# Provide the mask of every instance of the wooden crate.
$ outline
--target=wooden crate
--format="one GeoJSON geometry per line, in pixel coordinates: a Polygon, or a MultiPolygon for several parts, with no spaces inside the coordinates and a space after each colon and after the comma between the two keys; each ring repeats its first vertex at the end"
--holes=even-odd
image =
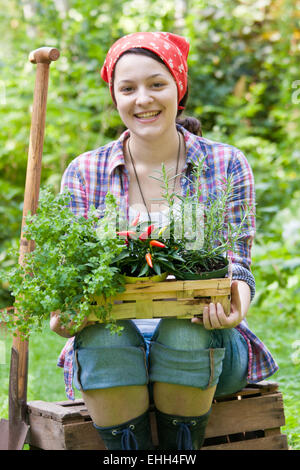
{"type": "MultiPolygon", "coordinates": [[[[285,422],[282,395],[278,390],[277,384],[265,382],[249,386],[237,393],[214,401],[206,432],[206,437],[202,450],[288,450],[287,437],[281,433],[280,428],[285,422]]],[[[89,414],[82,400],[76,400],[53,403],[38,401],[28,403],[28,410],[30,429],[27,439],[31,449],[58,450],[104,450],[105,446],[94,427],[89,414]]],[[[153,439],[154,444],[157,445],[157,437],[155,417],[153,409],[150,414],[153,439]]]]}
{"type": "MultiPolygon", "coordinates": [[[[137,319],[170,317],[182,319],[186,319],[191,318],[195,315],[201,316],[203,311],[203,307],[211,302],[222,304],[226,314],[229,314],[230,310],[231,277],[225,278],[204,280],[182,281],[176,281],[170,276],[165,281],[156,283],[148,282],[142,282],[134,284],[126,284],[126,290],[109,300],[113,302],[112,315],[117,319],[137,319]]],[[[100,298],[95,296],[94,300],[100,305],[104,301],[100,298]]],[[[88,317],[92,321],[97,320],[96,316],[93,314],[88,317]]]]}

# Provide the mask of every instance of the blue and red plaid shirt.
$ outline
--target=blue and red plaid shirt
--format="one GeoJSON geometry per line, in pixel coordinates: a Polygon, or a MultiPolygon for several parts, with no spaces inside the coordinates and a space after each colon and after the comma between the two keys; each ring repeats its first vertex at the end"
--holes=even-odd
{"type": "MultiPolygon", "coordinates": [[[[255,232],[255,195],[253,174],[247,160],[241,151],[230,145],[212,141],[192,134],[181,126],[177,125],[178,130],[184,135],[186,150],[186,162],[183,172],[188,173],[193,163],[204,159],[204,171],[200,179],[202,203],[212,195],[216,195],[221,183],[231,177],[233,181],[234,190],[228,209],[228,222],[234,225],[240,223],[243,213],[243,208],[245,204],[253,208],[247,218],[242,237],[235,246],[234,251],[227,253],[232,262],[232,278],[247,281],[251,291],[251,300],[254,296],[255,290],[255,280],[250,270],[251,260],[251,249],[255,232]]],[[[73,160],[64,173],[61,188],[69,190],[72,194],[71,209],[75,215],[87,216],[92,205],[102,213],[105,208],[105,197],[108,191],[114,195],[120,210],[129,218],[129,178],[125,163],[123,151],[124,141],[131,133],[127,130],[121,135],[119,139],[95,150],[84,153],[73,160]]],[[[242,334],[248,345],[249,356],[248,373],[248,383],[256,383],[274,374],[279,368],[266,347],[248,327],[245,319],[236,329],[242,334]]],[[[67,397],[72,400],[76,397],[72,388],[73,372],[73,353],[74,337],[68,340],[59,357],[58,366],[64,368],[64,378],[67,397]]],[[[189,183],[187,178],[181,177],[182,197],[186,194],[189,183]]]]}

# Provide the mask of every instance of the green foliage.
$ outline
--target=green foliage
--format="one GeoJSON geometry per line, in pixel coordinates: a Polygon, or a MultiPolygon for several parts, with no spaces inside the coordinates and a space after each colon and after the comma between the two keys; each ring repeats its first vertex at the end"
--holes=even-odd
{"type": "MultiPolygon", "coordinates": [[[[299,207],[299,153],[300,111],[297,90],[299,50],[299,3],[292,0],[269,0],[263,3],[256,1],[225,0],[176,2],[153,0],[141,0],[137,2],[114,0],[99,2],[92,0],[87,3],[78,0],[70,2],[49,0],[38,2],[12,0],[7,4],[0,0],[1,52],[0,112],[1,116],[0,151],[0,212],[1,216],[0,249],[1,269],[7,269],[18,260],[9,254],[9,249],[19,238],[35,71],[35,67],[28,62],[28,53],[34,49],[46,45],[58,47],[61,53],[59,60],[51,65],[42,176],[42,184],[51,185],[58,191],[60,179],[67,164],[79,154],[118,137],[124,127],[111,100],[106,84],[101,80],[99,72],[107,51],[112,42],[124,34],[137,31],[168,30],[185,35],[191,43],[189,59],[189,83],[190,95],[186,113],[201,118],[204,137],[229,143],[242,150],[252,165],[256,182],[257,204],[257,233],[256,244],[264,247],[275,238],[281,245],[285,244],[282,224],[274,226],[275,217],[278,221],[292,203],[299,207]]],[[[0,307],[9,304],[8,286],[1,284],[0,289],[0,307]]],[[[292,259],[298,249],[295,245],[289,255],[292,259]]],[[[290,212],[290,221],[296,216],[290,212]]]]}
{"type": "Polygon", "coordinates": [[[95,210],[90,212],[88,218],[73,215],[68,206],[70,202],[70,196],[64,193],[56,196],[46,190],[41,194],[38,211],[34,216],[27,215],[24,231],[24,238],[35,241],[35,250],[25,255],[23,264],[12,268],[7,274],[18,313],[16,319],[4,310],[0,317],[8,328],[17,329],[25,336],[32,330],[40,330],[45,319],[49,318],[51,312],[60,311],[62,326],[68,326],[72,322],[71,330],[75,331],[89,314],[95,312],[96,316],[114,327],[113,320],[110,315],[111,304],[94,307],[92,303],[93,296],[102,296],[106,299],[123,290],[124,282],[117,268],[111,267],[112,258],[122,250],[123,244],[117,237],[112,237],[109,223],[111,214],[116,206],[110,193],[106,197],[106,211],[104,216],[100,221],[95,210]],[[97,237],[96,226],[101,226],[102,237],[97,237]]]}
{"type": "MultiPolygon", "coordinates": [[[[204,137],[231,144],[243,151],[252,166],[256,183],[257,209],[257,233],[253,253],[253,272],[256,278],[257,294],[252,308],[279,312],[282,317],[280,332],[289,327],[290,316],[299,315],[299,292],[300,278],[299,263],[300,151],[299,146],[300,124],[299,81],[300,27],[299,0],[191,0],[180,1],[142,0],[135,2],[127,0],[82,1],[46,0],[40,1],[0,0],[0,115],[1,121],[0,144],[0,269],[9,270],[17,261],[17,257],[9,254],[10,247],[16,247],[20,233],[35,67],[27,61],[30,50],[46,45],[58,47],[61,53],[60,59],[51,65],[42,175],[42,184],[53,185],[58,193],[60,179],[67,164],[80,153],[97,147],[117,137],[124,128],[112,103],[106,84],[102,82],[99,72],[109,46],[123,34],[139,31],[164,30],[186,35],[191,44],[189,59],[189,98],[186,114],[201,118],[204,137]]],[[[11,304],[8,283],[3,283],[0,287],[0,308],[11,304]]],[[[266,339],[273,341],[275,334],[266,339]]]]}

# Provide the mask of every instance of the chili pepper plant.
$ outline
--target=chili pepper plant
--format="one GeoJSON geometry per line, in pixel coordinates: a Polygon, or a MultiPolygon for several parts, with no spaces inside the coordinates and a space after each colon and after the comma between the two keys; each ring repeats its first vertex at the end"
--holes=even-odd
{"type": "Polygon", "coordinates": [[[162,229],[146,222],[139,222],[139,216],[138,216],[127,231],[117,231],[117,236],[124,241],[124,247],[122,252],[116,256],[112,264],[118,268],[120,272],[127,276],[140,277],[146,277],[155,275],[159,275],[165,272],[170,272],[175,268],[174,261],[182,263],[184,259],[180,257],[178,253],[179,247],[173,244],[164,243],[161,239],[161,235],[162,229]]]}

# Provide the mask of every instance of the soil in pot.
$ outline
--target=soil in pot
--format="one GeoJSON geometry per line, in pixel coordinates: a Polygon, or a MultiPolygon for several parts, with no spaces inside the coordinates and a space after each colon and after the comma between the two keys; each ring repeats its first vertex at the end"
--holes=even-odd
{"type": "Polygon", "coordinates": [[[218,265],[217,269],[213,269],[209,271],[202,271],[190,273],[191,272],[177,272],[176,274],[176,278],[182,280],[193,280],[210,279],[225,278],[228,273],[229,267],[229,262],[226,258],[222,258],[222,260],[218,260],[218,265]]]}

